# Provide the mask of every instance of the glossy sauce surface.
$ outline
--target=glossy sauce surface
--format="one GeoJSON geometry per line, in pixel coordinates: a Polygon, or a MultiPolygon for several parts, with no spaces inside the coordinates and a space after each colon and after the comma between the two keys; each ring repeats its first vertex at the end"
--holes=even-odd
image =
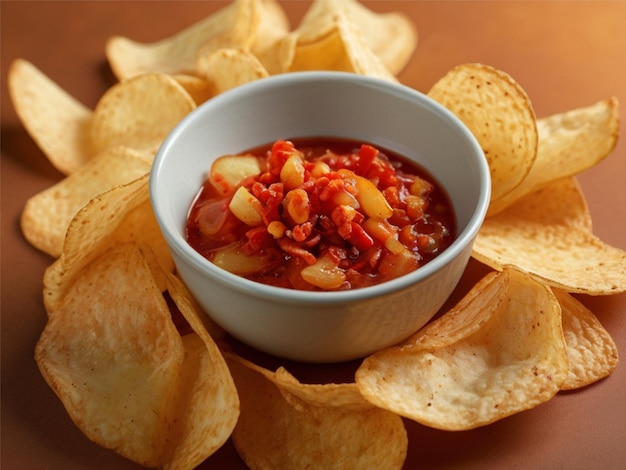
{"type": "Polygon", "coordinates": [[[193,204],[188,218],[187,238],[192,247],[208,259],[227,270],[259,282],[282,287],[309,290],[340,290],[364,287],[389,280],[412,271],[433,259],[452,243],[456,232],[453,208],[445,192],[426,170],[401,156],[365,143],[332,138],[281,141],[246,152],[240,158],[257,158],[260,170],[258,174],[246,177],[235,186],[229,187],[214,167],[193,204]],[[241,220],[234,213],[242,192],[245,187],[245,195],[257,208],[259,218],[241,220]]]}

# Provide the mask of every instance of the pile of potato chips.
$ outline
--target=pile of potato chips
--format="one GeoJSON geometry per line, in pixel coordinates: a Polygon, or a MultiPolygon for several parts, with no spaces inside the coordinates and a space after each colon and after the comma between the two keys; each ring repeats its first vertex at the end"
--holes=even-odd
{"type": "Polygon", "coordinates": [[[199,104],[232,87],[274,74],[317,69],[348,71],[394,81],[417,47],[417,31],[409,19],[398,13],[374,14],[354,0],[315,0],[298,27],[292,30],[279,3],[273,0],[237,0],[172,37],[146,45],[121,37],[110,38],[105,55],[119,81],[102,96],[93,110],[86,108],[25,60],[15,60],[8,75],[11,97],[25,128],[65,179],[27,201],[22,218],[22,231],[29,242],[55,259],[44,275],[44,301],[49,320],[36,347],[36,360],[45,379],[64,404],[73,421],[91,440],[145,466],[159,468],[194,468],[231,437],[242,459],[252,468],[314,467],[401,468],[409,446],[402,417],[445,431],[479,427],[543,403],[560,391],[586,386],[612,373],[619,359],[615,344],[597,319],[571,293],[605,295],[626,291],[626,252],[607,245],[593,235],[590,215],[575,175],[601,161],[614,149],[619,131],[617,98],[608,98],[590,106],[537,120],[525,91],[506,73],[482,64],[462,64],[443,77],[427,93],[462,119],[479,141],[491,168],[493,201],[474,248],[473,257],[493,269],[460,302],[403,343],[366,357],[348,383],[303,384],[282,367],[273,371],[235,352],[224,340],[225,334],[200,310],[179,278],[153,215],[148,194],[148,172],[157,147],[173,127],[199,104]]]}

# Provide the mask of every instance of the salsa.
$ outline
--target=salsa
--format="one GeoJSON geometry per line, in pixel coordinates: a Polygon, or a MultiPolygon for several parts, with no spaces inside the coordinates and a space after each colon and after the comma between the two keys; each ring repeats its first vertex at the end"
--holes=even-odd
{"type": "Polygon", "coordinates": [[[360,288],[384,282],[414,271],[444,251],[454,240],[456,227],[453,208],[445,192],[424,169],[400,156],[365,143],[332,138],[284,140],[238,155],[227,155],[216,159],[189,212],[186,231],[187,242],[208,260],[230,272],[261,283],[292,289],[329,291],[360,288]]]}

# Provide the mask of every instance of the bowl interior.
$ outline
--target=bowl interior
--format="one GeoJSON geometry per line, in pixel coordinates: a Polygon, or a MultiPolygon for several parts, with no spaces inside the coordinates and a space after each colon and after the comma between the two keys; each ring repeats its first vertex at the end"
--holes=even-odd
{"type": "MultiPolygon", "coordinates": [[[[277,140],[301,137],[339,137],[368,142],[393,151],[415,161],[426,169],[447,191],[453,204],[457,220],[457,240],[445,252],[423,268],[435,269],[437,263],[445,263],[444,255],[453,258],[455,245],[464,246],[472,241],[486,212],[489,198],[489,171],[480,147],[471,134],[454,115],[427,97],[407,87],[353,74],[332,72],[302,72],[275,76],[238,87],[205,103],[184,119],[171,133],[158,151],[153,167],[150,188],[154,209],[165,236],[171,246],[196,263],[211,265],[185,242],[184,229],[189,207],[215,159],[222,155],[242,152],[277,140]]],[[[212,264],[209,270],[220,270],[212,264]]]]}

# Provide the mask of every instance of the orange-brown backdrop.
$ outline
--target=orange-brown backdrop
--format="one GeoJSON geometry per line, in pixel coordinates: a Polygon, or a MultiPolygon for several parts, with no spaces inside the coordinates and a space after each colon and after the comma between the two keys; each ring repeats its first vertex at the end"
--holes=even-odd
{"type": "MultiPolygon", "coordinates": [[[[106,38],[117,33],[141,41],[152,41],[171,35],[222,6],[221,2],[125,2],[73,1],[59,2],[1,1],[2,115],[1,206],[2,446],[2,469],[132,469],[135,465],[89,442],[69,420],[62,406],[41,378],[33,358],[34,345],[47,319],[41,300],[43,271],[51,260],[28,245],[21,235],[18,222],[25,199],[61,179],[25,131],[14,113],[5,84],[10,62],[19,57],[27,59],[90,108],[114,81],[103,54],[106,38]]],[[[508,72],[525,88],[539,117],[587,105],[612,95],[622,100],[621,119],[626,120],[626,2],[470,1],[364,1],[374,11],[401,10],[409,14],[419,29],[420,41],[416,54],[399,78],[406,84],[424,92],[451,67],[464,62],[484,62],[508,72]]],[[[626,460],[626,368],[621,364],[611,377],[585,389],[558,395],[555,399],[532,410],[473,431],[454,433],[440,432],[407,422],[410,444],[406,468],[515,468],[552,469],[624,468],[626,460]]],[[[626,250],[626,144],[623,137],[613,155],[579,177],[592,213],[595,233],[608,243],[626,250]]],[[[580,297],[596,314],[614,338],[622,354],[626,354],[626,294],[609,297],[580,297]]],[[[245,468],[230,442],[200,468],[230,469],[245,468]]],[[[310,3],[302,1],[283,1],[283,5],[295,27],[310,3]]]]}

